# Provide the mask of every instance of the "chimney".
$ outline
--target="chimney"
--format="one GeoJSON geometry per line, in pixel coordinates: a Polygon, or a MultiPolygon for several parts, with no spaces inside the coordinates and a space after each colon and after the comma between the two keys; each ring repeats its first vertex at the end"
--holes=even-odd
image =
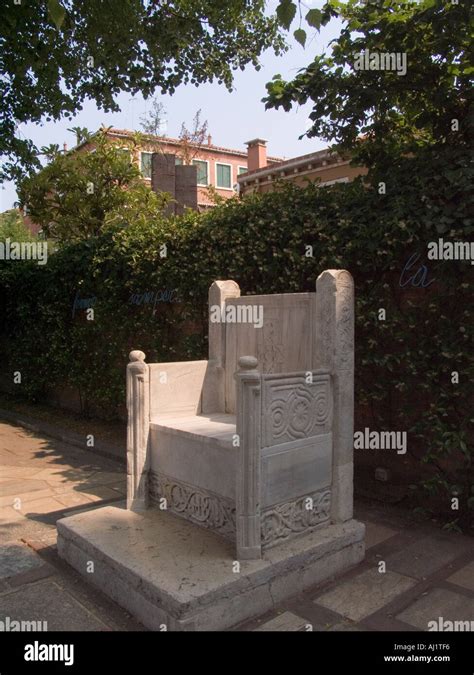
{"type": "Polygon", "coordinates": [[[211,146],[212,144],[212,136],[209,134],[207,138],[208,146],[211,146]]]}
{"type": "Polygon", "coordinates": [[[65,141],[63,144],[63,152],[66,153],[67,151],[67,144],[65,141]]]}
{"type": "Polygon", "coordinates": [[[263,168],[267,166],[267,162],[266,145],[267,141],[262,139],[256,138],[246,143],[248,150],[248,159],[247,163],[248,167],[248,171],[252,171],[263,168]]]}

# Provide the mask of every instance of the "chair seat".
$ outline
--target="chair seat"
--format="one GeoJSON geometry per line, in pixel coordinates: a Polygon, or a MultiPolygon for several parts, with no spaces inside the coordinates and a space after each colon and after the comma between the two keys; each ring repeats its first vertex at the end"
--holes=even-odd
{"type": "Polygon", "coordinates": [[[219,413],[200,415],[160,415],[152,417],[150,423],[150,440],[151,450],[150,467],[152,474],[160,474],[173,482],[179,484],[204,490],[210,495],[217,495],[234,503],[235,496],[237,448],[233,446],[233,435],[236,429],[236,420],[234,415],[219,413]]]}
{"type": "Polygon", "coordinates": [[[236,432],[236,419],[235,415],[220,413],[214,413],[210,414],[182,416],[171,415],[160,415],[151,418],[151,426],[158,430],[162,430],[171,433],[181,434],[195,438],[204,437],[215,440],[218,444],[227,446],[232,445],[233,436],[236,432]]]}

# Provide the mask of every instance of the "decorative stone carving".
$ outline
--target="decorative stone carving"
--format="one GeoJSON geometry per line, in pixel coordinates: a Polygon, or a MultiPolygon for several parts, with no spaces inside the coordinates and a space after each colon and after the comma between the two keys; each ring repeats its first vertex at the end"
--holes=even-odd
{"type": "Polygon", "coordinates": [[[255,356],[258,360],[261,373],[291,373],[309,370],[315,367],[313,363],[313,351],[314,335],[317,327],[314,317],[315,293],[282,294],[246,296],[229,300],[227,305],[233,305],[236,310],[247,306],[258,307],[264,324],[260,327],[253,322],[239,323],[223,323],[226,337],[225,364],[225,380],[226,412],[235,414],[236,407],[234,374],[238,366],[238,358],[244,355],[255,356]]]}
{"type": "Polygon", "coordinates": [[[239,369],[235,375],[237,383],[237,420],[236,429],[240,442],[237,466],[236,499],[236,506],[237,518],[236,524],[237,544],[237,558],[242,559],[257,559],[261,557],[261,543],[260,538],[261,526],[260,503],[260,486],[261,410],[260,406],[261,376],[257,369],[258,362],[256,358],[251,356],[241,356],[239,360],[239,369]]]}
{"type": "Polygon", "coordinates": [[[354,314],[353,283],[352,278],[348,272],[342,271],[337,278],[336,331],[336,352],[338,359],[338,364],[339,369],[352,369],[354,361],[354,314]]]}
{"type": "Polygon", "coordinates": [[[128,415],[127,438],[127,509],[139,511],[146,508],[148,492],[147,485],[147,478],[149,466],[148,448],[149,426],[150,413],[149,408],[150,393],[149,388],[149,368],[145,361],[145,354],[141,351],[135,350],[130,352],[130,362],[127,367],[127,405],[128,415]]]}
{"type": "Polygon", "coordinates": [[[317,303],[316,314],[317,325],[319,332],[317,339],[317,367],[323,367],[334,368],[340,370],[353,370],[354,358],[354,287],[351,275],[346,270],[327,270],[318,277],[316,299],[317,303]]]}
{"type": "Polygon", "coordinates": [[[213,283],[209,295],[210,306],[243,308],[249,304],[263,307],[263,321],[209,322],[209,361],[147,365],[141,352],[131,353],[127,383],[129,420],[128,431],[128,508],[145,508],[147,495],[155,501],[164,496],[170,511],[200,525],[230,537],[236,543],[237,559],[260,559],[263,547],[325,523],[342,523],[352,518],[353,436],[353,353],[354,347],[353,280],[345,270],[326,270],[317,279],[317,293],[261,295],[241,298],[238,285],[231,281],[213,283]],[[307,510],[304,495],[315,498],[314,508],[307,510]],[[166,384],[160,380],[162,369],[167,373],[166,384]]]}
{"type": "Polygon", "coordinates": [[[184,483],[160,473],[152,471],[149,478],[150,496],[152,503],[160,506],[160,499],[166,499],[166,508],[173,512],[202,526],[216,531],[225,536],[231,538],[235,537],[235,505],[219,496],[215,495],[200,488],[184,483]]]}
{"type": "Polygon", "coordinates": [[[317,298],[320,302],[317,311],[317,319],[320,329],[318,338],[319,342],[319,361],[318,365],[326,367],[331,367],[333,361],[334,347],[334,337],[333,333],[334,323],[334,304],[329,293],[325,293],[321,299],[317,298]]]}
{"type": "Polygon", "coordinates": [[[267,510],[262,515],[262,529],[261,533],[262,545],[267,547],[285,540],[292,536],[309,530],[329,520],[331,508],[331,491],[328,489],[301,497],[293,501],[278,505],[267,510]]]}
{"type": "Polygon", "coordinates": [[[354,396],[354,287],[351,275],[346,270],[326,270],[317,278],[316,309],[317,320],[325,322],[323,337],[317,340],[317,366],[330,367],[333,378],[334,396],[334,418],[333,431],[334,441],[333,464],[333,492],[331,522],[344,522],[352,518],[353,508],[353,418],[354,396]],[[330,342],[330,346],[325,342],[328,338],[330,342]]]}
{"type": "Polygon", "coordinates": [[[304,376],[284,377],[268,379],[264,375],[265,387],[264,416],[265,424],[265,436],[264,441],[265,447],[300,439],[308,438],[324,431],[330,422],[332,410],[332,395],[329,374],[313,373],[313,383],[307,383],[304,376]]]}
{"type": "Polygon", "coordinates": [[[275,330],[275,326],[273,321],[269,321],[264,324],[263,331],[263,343],[260,348],[257,355],[259,363],[262,363],[262,371],[265,373],[277,373],[282,371],[284,360],[283,345],[279,343],[275,330]]]}

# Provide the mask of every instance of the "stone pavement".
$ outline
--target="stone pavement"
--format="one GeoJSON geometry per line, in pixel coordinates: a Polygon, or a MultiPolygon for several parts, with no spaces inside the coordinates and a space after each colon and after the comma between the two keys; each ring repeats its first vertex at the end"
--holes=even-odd
{"type": "MultiPolygon", "coordinates": [[[[48,630],[108,631],[113,630],[141,631],[143,627],[113,602],[88,586],[80,576],[59,559],[56,552],[56,520],[72,513],[123,500],[125,493],[125,474],[123,466],[116,462],[16,426],[0,422],[0,620],[47,621],[48,630]]],[[[263,616],[238,626],[237,630],[277,631],[400,630],[427,630],[429,621],[471,621],[474,628],[474,542],[470,537],[442,532],[434,526],[414,522],[405,514],[386,507],[358,504],[355,515],[367,525],[367,553],[365,561],[347,573],[288,601],[263,616]]]]}
{"type": "Polygon", "coordinates": [[[106,631],[113,630],[145,630],[123,610],[104,596],[99,597],[78,575],[72,572],[56,555],[56,520],[83,509],[123,500],[126,493],[125,474],[123,465],[51,438],[0,421],[0,622],[7,617],[12,621],[47,621],[48,630],[106,631]]]}

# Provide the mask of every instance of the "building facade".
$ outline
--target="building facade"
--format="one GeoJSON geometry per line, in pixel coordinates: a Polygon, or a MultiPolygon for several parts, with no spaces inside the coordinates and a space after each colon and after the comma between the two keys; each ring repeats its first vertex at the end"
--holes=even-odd
{"type": "MultiPolygon", "coordinates": [[[[152,159],[153,153],[160,153],[164,155],[175,155],[176,164],[189,164],[197,167],[197,203],[199,209],[204,209],[214,206],[213,193],[225,199],[235,196],[237,191],[238,177],[249,170],[248,160],[250,154],[243,150],[236,150],[214,145],[211,136],[207,136],[207,143],[201,144],[183,143],[181,139],[144,135],[139,145],[132,148],[131,160],[137,164],[145,181],[152,187],[152,159]]],[[[124,148],[129,149],[135,132],[112,128],[107,131],[107,135],[118,145],[124,143],[124,148]]],[[[270,166],[281,162],[281,158],[270,157],[266,161],[270,166]]],[[[83,146],[89,147],[90,143],[83,146]]]]}
{"type": "Polygon", "coordinates": [[[271,163],[266,161],[266,142],[261,139],[255,139],[252,143],[258,147],[258,151],[253,152],[249,144],[249,172],[238,175],[239,193],[243,196],[254,193],[263,193],[271,191],[275,188],[275,181],[289,181],[301,187],[306,186],[308,182],[318,181],[320,185],[328,185],[339,182],[349,182],[357,176],[366,174],[367,170],[363,167],[356,167],[350,166],[350,160],[343,158],[329,149],[322,150],[291,159],[271,163]]]}
{"type": "MultiPolygon", "coordinates": [[[[290,159],[267,156],[267,141],[257,138],[247,142],[247,151],[232,149],[214,145],[210,134],[205,144],[195,144],[164,136],[138,135],[134,131],[111,128],[106,132],[110,140],[130,154],[130,161],[137,165],[146,183],[154,190],[170,192],[177,206],[173,212],[179,214],[186,208],[196,208],[201,211],[212,207],[215,203],[215,195],[225,199],[252,194],[272,191],[278,181],[289,181],[301,187],[316,181],[322,186],[340,182],[348,182],[360,175],[365,175],[368,171],[363,167],[350,166],[350,160],[342,157],[329,148],[290,159]],[[180,165],[197,167],[195,171],[177,169],[180,165]]],[[[78,145],[70,151],[92,151],[94,146],[93,138],[78,145]]],[[[38,229],[25,213],[25,221],[31,231],[37,233],[38,229]]]]}

